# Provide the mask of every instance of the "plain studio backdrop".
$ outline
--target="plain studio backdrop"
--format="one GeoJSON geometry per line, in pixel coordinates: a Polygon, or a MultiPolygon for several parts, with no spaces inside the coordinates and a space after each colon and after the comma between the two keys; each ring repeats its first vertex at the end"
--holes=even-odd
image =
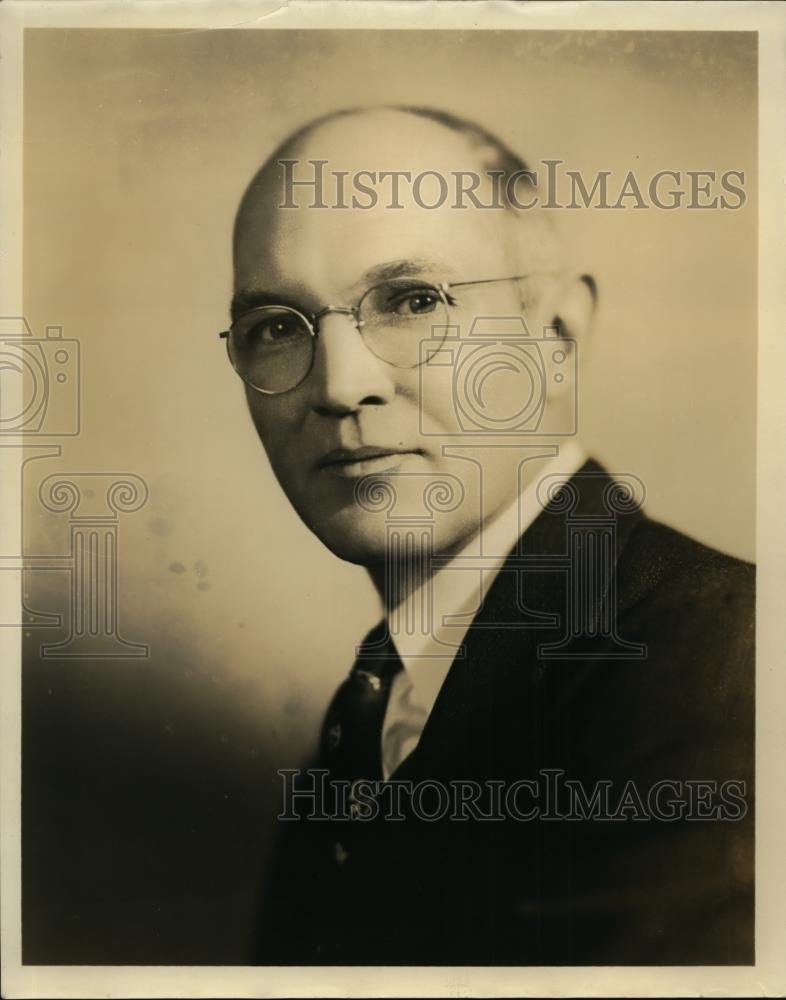
{"type": "MultiPolygon", "coordinates": [[[[42,512],[37,487],[52,472],[136,473],[149,485],[148,503],[119,520],[119,615],[123,637],[150,646],[143,660],[40,661],[39,645],[64,638],[68,629],[29,629],[26,639],[25,792],[25,944],[27,961],[241,961],[280,795],[275,768],[297,766],[312,745],[328,698],[352,664],[354,645],[378,618],[378,605],[362,570],[337,561],[302,526],[274,480],[246,410],[243,390],[215,333],[226,326],[231,284],[231,229],[237,202],[254,171],[279,141],[301,123],[336,108],[372,103],[426,104],[476,119],[529,160],[559,159],[588,178],[609,169],[613,192],[630,169],[646,183],[658,170],[744,170],[747,204],[741,210],[583,210],[559,213],[576,257],[599,281],[600,309],[582,371],[581,439],[612,473],[634,473],[646,484],[648,513],[732,555],[753,558],[755,530],[756,212],[756,40],[751,33],[339,31],[63,30],[27,31],[25,53],[24,312],[37,338],[52,324],[79,341],[82,367],[81,433],[61,440],[62,456],[28,462],[25,481],[25,536],[29,555],[68,552],[68,517],[42,512]]],[[[67,573],[54,570],[28,574],[29,606],[69,614],[67,573]]]]}

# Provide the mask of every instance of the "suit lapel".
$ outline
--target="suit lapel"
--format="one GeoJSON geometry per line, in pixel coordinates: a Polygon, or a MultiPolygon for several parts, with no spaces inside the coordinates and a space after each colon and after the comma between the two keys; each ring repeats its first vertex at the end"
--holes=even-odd
{"type": "MultiPolygon", "coordinates": [[[[608,516],[608,496],[614,482],[597,463],[589,460],[569,482],[567,498],[561,490],[518,541],[494,581],[464,640],[465,657],[454,660],[416,748],[392,776],[399,779],[438,778],[485,779],[534,773],[539,766],[550,766],[548,746],[561,741],[558,730],[569,724],[563,711],[597,667],[596,659],[574,659],[571,650],[581,649],[576,637],[565,636],[571,569],[569,546],[575,544],[576,516],[588,524],[608,516]],[[543,646],[558,646],[558,657],[551,658],[543,646]]],[[[615,543],[608,577],[589,613],[596,626],[604,613],[604,603],[613,595],[616,615],[626,606],[628,595],[615,575],[618,558],[635,525],[645,517],[637,507],[615,516],[615,543]]],[[[595,646],[602,658],[603,637],[595,646]]]]}

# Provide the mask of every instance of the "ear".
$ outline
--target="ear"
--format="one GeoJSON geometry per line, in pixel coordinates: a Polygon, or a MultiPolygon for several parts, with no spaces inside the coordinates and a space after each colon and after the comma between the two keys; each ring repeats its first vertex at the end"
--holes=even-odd
{"type": "Polygon", "coordinates": [[[593,276],[585,274],[578,276],[571,276],[561,283],[550,304],[550,309],[553,313],[552,323],[558,330],[561,337],[582,342],[590,330],[597,300],[597,287],[593,276]]]}

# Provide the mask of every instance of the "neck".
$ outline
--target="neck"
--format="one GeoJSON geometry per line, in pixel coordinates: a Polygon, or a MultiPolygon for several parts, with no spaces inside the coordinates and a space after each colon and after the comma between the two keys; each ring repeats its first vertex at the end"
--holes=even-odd
{"type": "MultiPolygon", "coordinates": [[[[415,546],[397,554],[395,559],[390,552],[386,561],[366,567],[368,574],[381,599],[386,612],[402,605],[439,571],[434,568],[430,553],[415,546]]],[[[487,516],[481,527],[476,521],[470,531],[460,535],[451,542],[436,548],[433,554],[445,558],[450,558],[467,550],[482,532],[487,531],[517,498],[519,493],[504,496],[496,505],[492,514],[487,516]]],[[[544,469],[555,457],[550,455],[532,460],[528,465],[527,485],[537,482],[544,469]]]]}
{"type": "Polygon", "coordinates": [[[367,571],[371,580],[381,599],[386,613],[402,605],[430,579],[437,573],[429,556],[451,557],[460,553],[478,536],[480,530],[476,529],[468,535],[463,535],[451,545],[445,546],[432,554],[423,549],[411,548],[396,559],[386,559],[384,563],[368,566],[367,571]]]}

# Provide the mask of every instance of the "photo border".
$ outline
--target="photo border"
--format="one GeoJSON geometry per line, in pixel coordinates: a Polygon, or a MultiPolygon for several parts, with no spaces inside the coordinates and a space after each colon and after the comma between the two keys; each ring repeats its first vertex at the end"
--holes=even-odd
{"type": "MultiPolygon", "coordinates": [[[[786,426],[782,372],[786,371],[786,314],[783,291],[786,257],[783,221],[786,133],[782,110],[786,105],[786,8],[782,4],[724,2],[651,4],[630,2],[513,4],[488,2],[363,2],[352,0],[304,3],[209,2],[199,4],[142,0],[128,3],[7,0],[0,9],[0,91],[1,95],[0,286],[4,315],[22,315],[22,38],[25,28],[165,28],[185,30],[371,29],[408,30],[538,30],[757,31],[759,42],[759,298],[757,536],[756,965],[748,967],[395,967],[22,966],[21,961],[21,629],[0,628],[2,736],[0,803],[3,817],[0,851],[3,996],[10,997],[95,997],[485,996],[776,995],[786,991],[786,938],[784,934],[786,799],[783,794],[786,756],[786,676],[782,663],[786,634],[783,600],[786,589],[786,478],[781,429],[786,426]]],[[[20,477],[22,448],[0,450],[1,551],[20,551],[21,519],[20,477]]],[[[0,606],[18,608],[19,596],[0,573],[0,606]]]]}

